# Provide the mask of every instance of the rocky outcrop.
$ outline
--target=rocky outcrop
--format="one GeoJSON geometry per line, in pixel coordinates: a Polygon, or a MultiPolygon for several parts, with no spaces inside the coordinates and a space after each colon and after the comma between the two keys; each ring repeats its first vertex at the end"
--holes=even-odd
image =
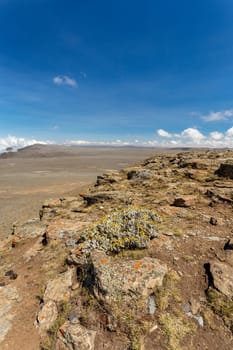
{"type": "Polygon", "coordinates": [[[219,168],[215,171],[215,174],[221,177],[223,177],[233,179],[233,163],[222,163],[219,168]]]}
{"type": "Polygon", "coordinates": [[[5,334],[15,312],[13,299],[10,307],[2,291],[24,284],[39,295],[41,303],[38,307],[36,326],[46,347],[58,350],[149,349],[214,349],[231,349],[233,345],[231,332],[233,328],[233,263],[232,220],[233,185],[230,175],[215,174],[215,170],[231,159],[232,152],[195,151],[155,155],[139,165],[135,165],[124,170],[98,176],[96,184],[80,194],[81,198],[65,196],[56,200],[49,200],[43,204],[41,220],[32,221],[20,226],[15,226],[10,238],[19,238],[18,244],[13,249],[9,239],[3,246],[9,253],[2,257],[5,264],[0,276],[0,296],[4,301],[4,305],[0,303],[0,333],[5,334]],[[38,275],[41,283],[33,285],[38,275]],[[45,286],[43,296],[40,286],[45,286]],[[43,243],[45,232],[47,243],[43,243]],[[207,275],[203,275],[203,264],[207,275]],[[23,261],[18,256],[23,256],[23,261]]]}

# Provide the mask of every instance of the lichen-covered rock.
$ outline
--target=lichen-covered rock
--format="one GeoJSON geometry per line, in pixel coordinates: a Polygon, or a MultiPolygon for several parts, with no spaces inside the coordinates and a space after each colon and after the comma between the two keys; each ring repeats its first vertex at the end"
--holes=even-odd
{"type": "Polygon", "coordinates": [[[71,322],[67,321],[60,327],[58,336],[58,340],[56,344],[56,350],[64,349],[77,350],[94,350],[95,348],[95,343],[96,331],[90,330],[89,330],[78,323],[79,324],[72,324],[71,322]]]}
{"type": "Polygon", "coordinates": [[[55,279],[51,281],[48,282],[43,299],[45,303],[51,300],[56,301],[54,302],[66,301],[68,300],[70,293],[70,288],[72,285],[72,281],[73,269],[69,269],[68,271],[62,274],[55,279]]]}
{"type": "Polygon", "coordinates": [[[233,296],[233,267],[223,262],[217,261],[213,261],[210,265],[210,271],[212,274],[214,283],[214,287],[222,293],[226,295],[227,297],[232,298],[233,296]]]}
{"type": "Polygon", "coordinates": [[[105,217],[97,224],[92,228],[83,232],[78,241],[79,247],[80,250],[86,253],[94,249],[101,249],[106,252],[117,253],[124,249],[140,249],[147,248],[150,241],[152,239],[159,236],[156,226],[156,221],[158,221],[158,216],[152,211],[140,209],[129,209],[127,210],[117,211],[111,215],[105,217]]]}
{"type": "Polygon", "coordinates": [[[102,300],[108,303],[120,299],[130,300],[134,298],[141,298],[146,300],[146,304],[147,306],[148,297],[152,294],[155,288],[162,285],[163,279],[167,271],[167,266],[159,260],[157,259],[147,257],[137,260],[123,260],[108,256],[104,252],[98,251],[93,251],[83,272],[84,279],[82,284],[93,293],[97,299],[102,300]]]}

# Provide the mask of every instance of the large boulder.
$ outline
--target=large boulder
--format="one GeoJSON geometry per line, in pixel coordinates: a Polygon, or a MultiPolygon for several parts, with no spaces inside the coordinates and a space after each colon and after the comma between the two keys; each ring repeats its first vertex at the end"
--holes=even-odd
{"type": "Polygon", "coordinates": [[[84,276],[82,283],[87,288],[94,294],[96,298],[109,304],[120,299],[127,301],[134,299],[143,299],[148,304],[148,299],[154,292],[156,287],[162,286],[164,276],[167,272],[167,266],[159,260],[157,259],[147,257],[137,260],[123,260],[108,256],[102,251],[93,251],[90,256],[89,260],[85,266],[85,269],[81,275],[84,276]]]}
{"type": "Polygon", "coordinates": [[[221,177],[225,177],[228,178],[233,179],[233,163],[222,163],[219,168],[215,171],[215,174],[221,177]]]}

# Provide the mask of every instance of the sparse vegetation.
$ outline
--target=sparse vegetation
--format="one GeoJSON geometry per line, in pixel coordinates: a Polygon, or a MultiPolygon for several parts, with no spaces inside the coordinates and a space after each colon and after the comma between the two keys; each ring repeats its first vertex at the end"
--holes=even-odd
{"type": "Polygon", "coordinates": [[[166,335],[168,339],[168,346],[169,350],[181,350],[182,348],[181,344],[180,344],[183,339],[187,334],[191,334],[194,332],[195,328],[194,324],[190,321],[186,320],[186,318],[184,314],[179,311],[174,312],[174,310],[173,309],[173,313],[163,313],[160,315],[159,320],[162,326],[163,326],[163,330],[166,335]]]}
{"type": "Polygon", "coordinates": [[[118,253],[124,249],[138,249],[147,248],[150,240],[158,236],[156,224],[158,217],[156,213],[150,210],[134,208],[129,208],[131,209],[117,211],[104,217],[104,218],[91,228],[83,232],[78,241],[79,246],[82,251],[87,253],[94,249],[99,248],[111,253],[118,253]]]}
{"type": "Polygon", "coordinates": [[[216,290],[212,288],[208,290],[207,295],[208,302],[213,311],[221,317],[226,325],[230,328],[230,329],[233,334],[233,300],[224,295],[216,290]]]}

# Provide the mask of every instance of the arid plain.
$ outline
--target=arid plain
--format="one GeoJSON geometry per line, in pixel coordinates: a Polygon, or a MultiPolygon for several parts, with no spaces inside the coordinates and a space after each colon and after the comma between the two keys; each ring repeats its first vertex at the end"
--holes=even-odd
{"type": "Polygon", "coordinates": [[[97,175],[112,169],[118,170],[136,162],[138,162],[156,153],[155,149],[143,148],[130,148],[88,147],[48,145],[33,145],[20,150],[17,152],[12,152],[0,155],[0,236],[7,236],[10,232],[12,226],[15,222],[19,224],[33,217],[38,217],[39,210],[44,200],[68,194],[76,194],[88,187],[95,180],[97,175]]]}

